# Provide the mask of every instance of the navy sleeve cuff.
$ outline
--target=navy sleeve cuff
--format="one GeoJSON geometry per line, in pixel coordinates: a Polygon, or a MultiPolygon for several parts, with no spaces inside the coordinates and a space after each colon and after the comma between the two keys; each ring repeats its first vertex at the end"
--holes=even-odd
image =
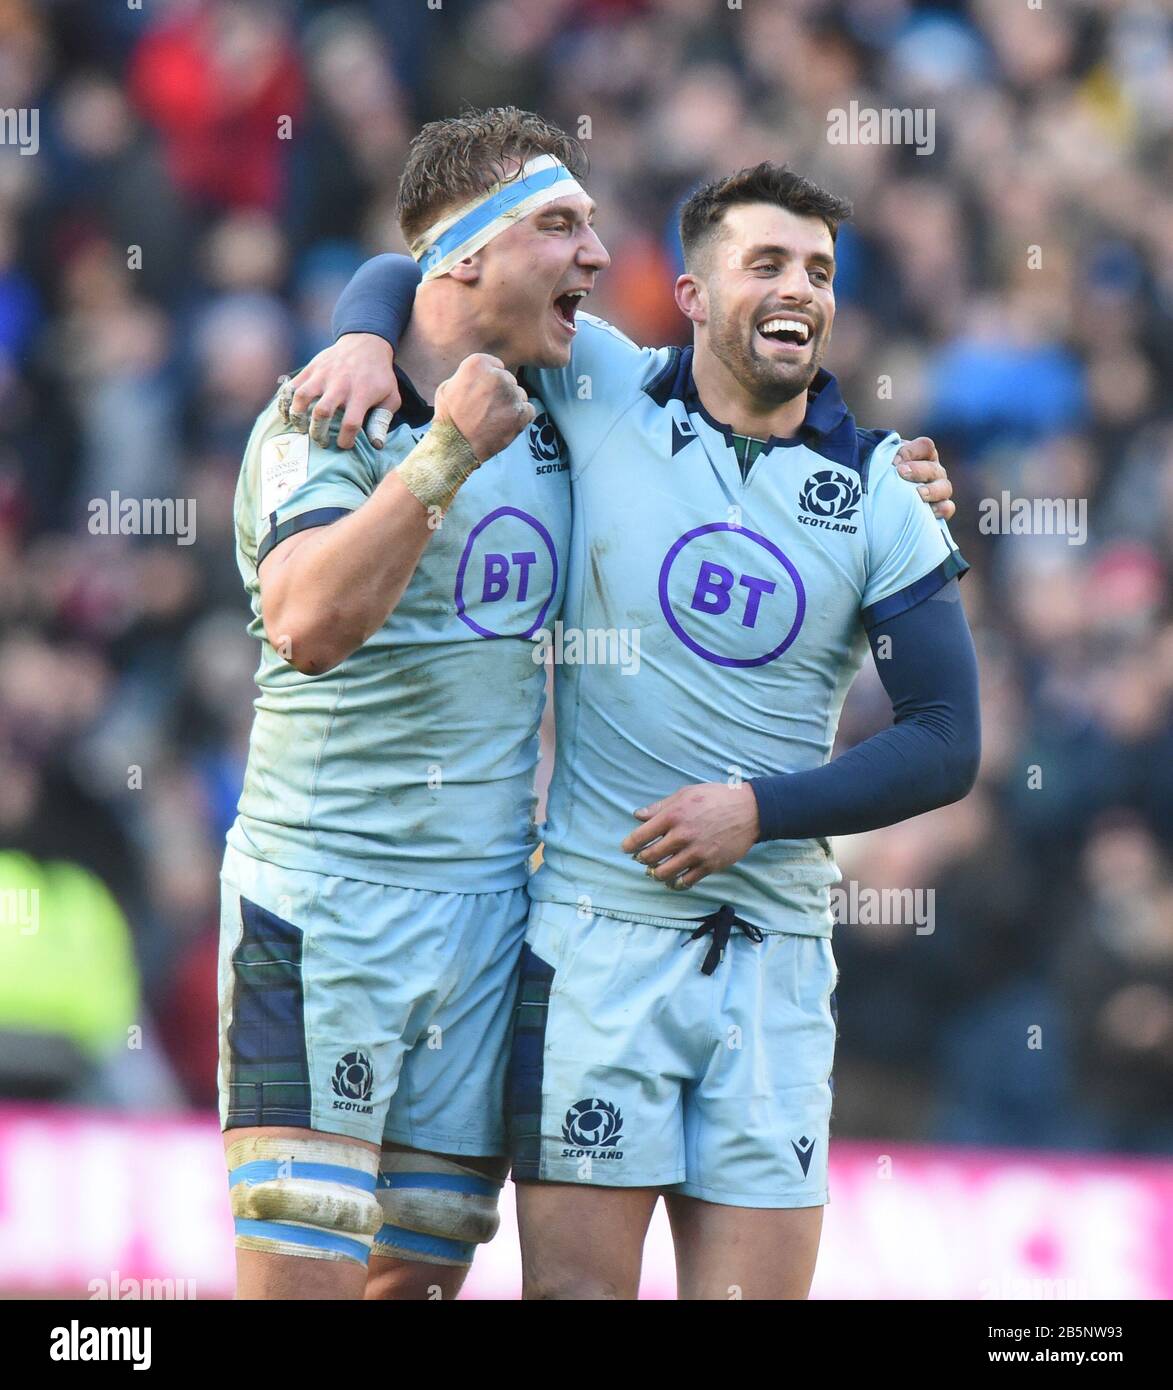
{"type": "Polygon", "coordinates": [[[342,517],[350,514],[350,509],[338,507],[328,507],[307,511],[278,524],[276,511],[270,514],[270,529],[258,550],[256,561],[258,567],[267,555],[280,543],[291,536],[302,531],[330,524],[342,517]]]}
{"type": "Polygon", "coordinates": [[[347,333],[364,332],[381,336],[396,348],[409,322],[421,274],[419,267],[411,257],[387,252],[369,260],[362,265],[345,287],[335,308],[332,324],[335,339],[347,333]]]}
{"type": "Polygon", "coordinates": [[[861,610],[861,616],[865,629],[870,632],[876,625],[912,608],[933,595],[952,579],[959,578],[970,568],[958,550],[953,550],[942,563],[917,581],[861,610]]]}

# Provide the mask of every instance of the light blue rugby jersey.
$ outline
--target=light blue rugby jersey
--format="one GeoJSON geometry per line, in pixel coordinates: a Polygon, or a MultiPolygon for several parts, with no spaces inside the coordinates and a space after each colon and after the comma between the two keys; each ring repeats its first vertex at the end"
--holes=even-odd
{"type": "Polygon", "coordinates": [[[867,652],[867,628],[924,599],[966,568],[945,527],[891,464],[901,439],[894,433],[858,430],[828,372],[817,376],[800,438],[770,440],[743,481],[727,428],[709,416],[696,396],[689,349],[640,349],[612,327],[581,313],[572,362],[566,372],[539,374],[541,395],[570,449],[573,523],[563,622],[563,651],[573,656],[572,630],[592,634],[595,655],[609,651],[600,630],[638,631],[638,671],[633,638],[617,632],[610,664],[562,664],[556,669],[556,754],[542,864],[531,883],[532,896],[642,920],[675,921],[708,913],[726,902],[764,930],[831,935],[830,886],[841,878],[825,840],[775,841],[755,845],[741,862],[684,892],[668,890],[618,847],[637,823],[631,812],[688,784],[813,769],[829,760],[844,697],[867,652]]]}
{"type": "Polygon", "coordinates": [[[262,647],[246,781],[229,842],[244,853],[290,868],[443,892],[495,892],[524,884],[535,840],[533,787],[545,677],[532,635],[559,614],[564,583],[570,524],[567,461],[549,421],[541,414],[505,451],[484,463],[463,486],[427,547],[395,612],[367,642],[331,672],[303,676],[276,653],[264,633],[257,566],[275,543],[296,532],[336,520],[361,505],[429,428],[432,412],[400,374],[404,403],[381,452],[361,433],[353,451],[325,448],[287,429],[273,404],[258,419],[247,448],[235,502],[238,562],[254,611],[249,630],[262,647]]]}

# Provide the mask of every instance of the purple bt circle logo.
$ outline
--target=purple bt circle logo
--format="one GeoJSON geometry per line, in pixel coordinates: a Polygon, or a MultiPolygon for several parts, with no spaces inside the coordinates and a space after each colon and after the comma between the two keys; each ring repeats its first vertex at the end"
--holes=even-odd
{"type": "Polygon", "coordinates": [[[666,620],[677,638],[703,659],[725,667],[756,667],[772,662],[790,647],[801,629],[806,607],[805,590],[796,567],[774,543],[758,533],[723,522],[704,524],[685,533],[669,548],[659,572],[659,601],[666,620]]]}
{"type": "Polygon", "coordinates": [[[473,631],[485,638],[511,637],[530,638],[542,626],[557,589],[559,573],[555,545],[546,527],[534,517],[516,507],[502,506],[487,514],[471,529],[462,552],[455,580],[456,615],[473,631]]]}

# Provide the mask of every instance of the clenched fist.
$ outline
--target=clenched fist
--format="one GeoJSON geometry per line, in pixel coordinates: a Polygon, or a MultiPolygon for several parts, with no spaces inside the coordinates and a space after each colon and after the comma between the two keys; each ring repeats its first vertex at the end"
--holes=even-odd
{"type": "Polygon", "coordinates": [[[435,422],[446,420],[456,427],[468,442],[479,464],[500,452],[534,419],[535,411],[526,394],[500,360],[494,356],[478,353],[465,358],[452,376],[437,387],[435,402],[435,422]]]}

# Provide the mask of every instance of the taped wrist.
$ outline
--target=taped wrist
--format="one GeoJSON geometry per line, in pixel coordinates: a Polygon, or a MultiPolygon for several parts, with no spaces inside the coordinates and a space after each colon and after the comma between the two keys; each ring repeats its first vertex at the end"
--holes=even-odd
{"type": "Polygon", "coordinates": [[[478,461],[469,443],[450,420],[440,420],[435,422],[424,437],[394,471],[412,494],[426,507],[449,508],[460,487],[478,466],[478,461]]]}

